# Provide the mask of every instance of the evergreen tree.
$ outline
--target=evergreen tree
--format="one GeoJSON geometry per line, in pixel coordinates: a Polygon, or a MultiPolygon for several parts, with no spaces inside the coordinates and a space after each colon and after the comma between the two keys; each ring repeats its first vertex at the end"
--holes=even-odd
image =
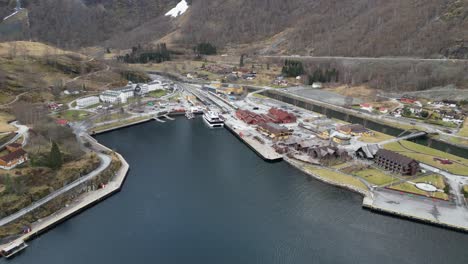
{"type": "Polygon", "coordinates": [[[240,67],[244,67],[244,54],[242,54],[240,58],[239,68],[240,67]]]}
{"type": "Polygon", "coordinates": [[[57,142],[52,142],[52,145],[49,156],[49,167],[53,169],[59,169],[62,165],[63,161],[62,159],[62,155],[58,146],[56,143],[57,142]]]}

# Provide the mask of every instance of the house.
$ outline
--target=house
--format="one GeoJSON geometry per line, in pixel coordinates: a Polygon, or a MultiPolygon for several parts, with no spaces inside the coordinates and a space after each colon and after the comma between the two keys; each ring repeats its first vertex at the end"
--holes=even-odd
{"type": "Polygon", "coordinates": [[[315,82],[312,84],[312,88],[317,89],[321,89],[322,87],[322,83],[320,82],[315,82]]]}
{"type": "Polygon", "coordinates": [[[268,135],[271,138],[275,140],[283,139],[287,139],[288,137],[292,135],[292,132],[288,129],[287,128],[271,122],[267,123],[262,123],[258,124],[257,130],[268,135]]]}
{"type": "Polygon", "coordinates": [[[7,144],[6,148],[9,152],[13,152],[18,150],[22,148],[22,144],[16,143],[12,143],[8,145],[7,144]]]}
{"type": "Polygon", "coordinates": [[[85,108],[94,105],[98,104],[100,101],[99,97],[95,96],[91,96],[82,98],[76,100],[76,104],[78,108],[85,108]]]}
{"type": "Polygon", "coordinates": [[[329,146],[324,146],[320,147],[317,147],[309,149],[308,154],[310,156],[315,159],[324,160],[328,159],[345,158],[345,159],[350,158],[348,154],[345,150],[336,148],[337,147],[329,146]]]}
{"type": "Polygon", "coordinates": [[[387,114],[388,112],[388,108],[382,107],[380,107],[379,110],[379,112],[383,114],[387,114]]]}
{"type": "Polygon", "coordinates": [[[412,104],[416,102],[416,100],[412,98],[404,97],[403,97],[399,99],[400,101],[400,102],[408,104],[412,104]]]}
{"type": "Polygon", "coordinates": [[[284,110],[272,107],[271,109],[270,107],[268,114],[275,122],[276,123],[284,123],[282,124],[289,123],[295,123],[297,119],[295,115],[284,110]]]}
{"type": "Polygon", "coordinates": [[[68,125],[68,120],[64,119],[57,119],[56,122],[56,124],[63,126],[68,125]]]}
{"type": "Polygon", "coordinates": [[[23,163],[28,160],[27,152],[23,150],[25,149],[20,148],[7,154],[1,157],[0,158],[0,168],[7,170],[10,170],[23,163]]]}
{"type": "Polygon", "coordinates": [[[361,136],[365,135],[366,136],[370,136],[374,135],[374,133],[360,124],[346,124],[348,125],[343,125],[338,128],[338,131],[344,134],[348,135],[357,136],[361,136]]]}
{"type": "Polygon", "coordinates": [[[370,104],[366,103],[362,103],[361,105],[360,103],[360,109],[365,111],[372,112],[373,110],[373,106],[370,104]]]}
{"type": "Polygon", "coordinates": [[[380,148],[378,144],[369,144],[359,148],[356,152],[356,156],[361,158],[368,159],[374,159],[375,156],[377,152],[380,148]]]}
{"type": "Polygon", "coordinates": [[[384,149],[380,149],[376,152],[374,162],[379,166],[387,170],[405,175],[415,175],[419,171],[420,167],[418,162],[413,159],[392,151],[384,149]]]}
{"type": "Polygon", "coordinates": [[[317,146],[317,142],[314,140],[305,140],[298,142],[295,147],[296,150],[304,152],[307,152],[309,149],[317,146]]]}

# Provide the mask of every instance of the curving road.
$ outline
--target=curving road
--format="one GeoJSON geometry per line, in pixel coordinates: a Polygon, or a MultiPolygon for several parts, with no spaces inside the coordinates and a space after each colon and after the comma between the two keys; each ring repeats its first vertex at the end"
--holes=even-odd
{"type": "Polygon", "coordinates": [[[90,173],[82,177],[62,188],[57,190],[43,198],[37,201],[15,213],[4,218],[0,219],[0,227],[7,224],[42,206],[53,199],[67,192],[81,184],[93,178],[99,174],[110,165],[111,157],[100,153],[97,154],[101,161],[99,167],[90,173]]]}

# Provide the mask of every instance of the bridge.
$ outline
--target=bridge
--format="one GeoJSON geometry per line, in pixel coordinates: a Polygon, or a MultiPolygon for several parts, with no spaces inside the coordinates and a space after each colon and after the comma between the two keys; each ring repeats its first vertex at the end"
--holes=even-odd
{"type": "MultiPolygon", "coordinates": [[[[402,140],[406,140],[415,138],[427,135],[428,133],[424,131],[415,131],[410,134],[402,136],[397,137],[395,138],[380,142],[379,145],[382,145],[380,146],[387,144],[400,141],[402,140]]],[[[401,135],[409,131],[404,131],[401,135]]]]}

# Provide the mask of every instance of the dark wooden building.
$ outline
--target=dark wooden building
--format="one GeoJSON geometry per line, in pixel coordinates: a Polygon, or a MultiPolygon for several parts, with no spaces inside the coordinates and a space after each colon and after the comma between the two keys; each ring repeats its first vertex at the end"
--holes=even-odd
{"type": "Polygon", "coordinates": [[[420,170],[419,163],[415,160],[395,152],[389,150],[383,149],[379,149],[375,155],[375,163],[386,170],[392,171],[398,173],[405,175],[414,175],[420,170]]]}

